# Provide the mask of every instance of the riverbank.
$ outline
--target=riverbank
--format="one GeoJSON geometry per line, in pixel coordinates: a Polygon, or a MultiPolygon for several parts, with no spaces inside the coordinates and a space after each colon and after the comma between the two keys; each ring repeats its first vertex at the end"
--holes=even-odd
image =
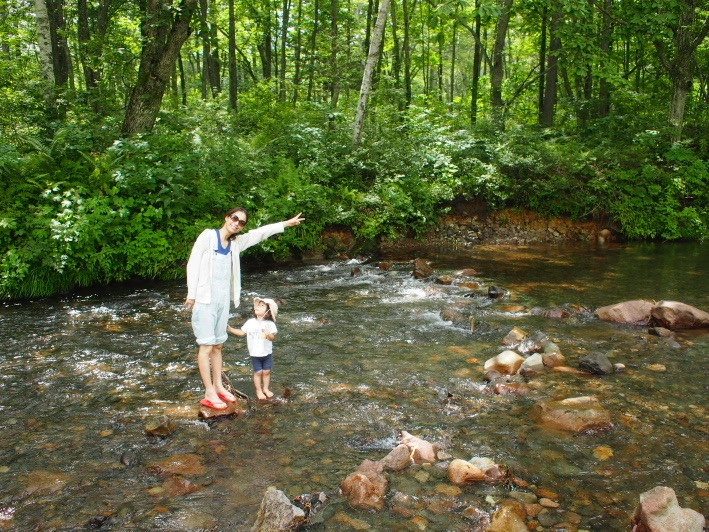
{"type": "MultiPolygon", "coordinates": [[[[498,211],[490,211],[473,203],[458,204],[441,221],[436,227],[418,238],[410,236],[381,238],[376,244],[376,254],[382,257],[399,257],[422,253],[432,249],[461,250],[470,249],[477,245],[520,245],[546,243],[581,242],[605,242],[622,240],[622,236],[614,232],[605,221],[573,220],[566,218],[548,218],[528,210],[518,209],[506,209],[498,211]]],[[[323,234],[322,238],[324,258],[349,257],[357,254],[363,247],[350,228],[342,226],[328,228],[323,234]]]]}

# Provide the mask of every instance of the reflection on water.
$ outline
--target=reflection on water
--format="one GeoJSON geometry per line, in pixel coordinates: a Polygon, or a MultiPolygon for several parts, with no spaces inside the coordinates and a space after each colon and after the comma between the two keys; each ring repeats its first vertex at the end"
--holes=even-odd
{"type": "MultiPolygon", "coordinates": [[[[196,417],[201,391],[188,315],[182,311],[183,283],[167,283],[0,307],[0,338],[5,349],[0,361],[0,530],[63,530],[80,529],[249,530],[266,487],[274,485],[291,497],[320,490],[333,497],[317,530],[347,530],[346,519],[358,519],[376,530],[414,530],[422,522],[431,530],[471,530],[462,510],[472,505],[491,512],[511,487],[472,485],[451,496],[444,468],[412,469],[390,475],[390,497],[405,498],[415,519],[387,509],[376,514],[353,510],[337,496],[339,483],[365,459],[380,459],[393,448],[402,429],[439,444],[454,458],[485,456],[508,466],[516,476],[557,494],[561,508],[547,515],[543,530],[570,521],[587,530],[625,530],[640,493],[660,484],[674,488],[682,505],[707,513],[707,448],[706,405],[708,333],[678,332],[679,349],[642,329],[602,324],[588,313],[561,320],[543,319],[535,309],[571,305],[589,308],[636,298],[679,300],[709,310],[709,247],[701,244],[594,247],[478,247],[466,255],[430,255],[438,275],[474,267],[480,291],[412,279],[410,263],[397,261],[389,272],[368,264],[342,262],[244,274],[244,306],[230,320],[237,326],[248,318],[253,294],[281,299],[273,376],[274,392],[293,391],[285,404],[256,406],[245,418],[204,423],[196,417]],[[583,353],[604,352],[628,371],[604,378],[551,373],[530,380],[531,393],[525,397],[493,396],[484,382],[482,364],[501,350],[500,341],[514,325],[529,332],[542,331],[555,341],[573,367],[583,353]],[[565,435],[540,428],[530,417],[531,406],[540,398],[596,395],[613,414],[615,429],[597,435],[565,435]],[[180,494],[148,466],[171,455],[197,454],[205,472],[184,476],[200,489],[180,494]],[[179,430],[165,441],[144,435],[147,421],[163,413],[178,421],[179,430]],[[490,301],[484,294],[492,283],[509,292],[502,300],[490,301]],[[450,309],[476,324],[445,321],[440,315],[450,309]],[[350,275],[354,266],[360,266],[362,275],[350,275]]],[[[236,388],[254,395],[245,342],[232,336],[225,347],[226,370],[236,388]]]]}

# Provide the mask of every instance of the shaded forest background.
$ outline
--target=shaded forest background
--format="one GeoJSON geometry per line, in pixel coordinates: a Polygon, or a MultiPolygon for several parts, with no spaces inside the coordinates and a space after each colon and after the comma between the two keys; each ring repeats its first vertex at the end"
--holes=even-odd
{"type": "Polygon", "coordinates": [[[76,287],[142,278],[180,278],[192,243],[202,229],[219,225],[224,212],[236,204],[252,210],[251,227],[305,213],[309,222],[252,251],[281,260],[319,247],[322,230],[335,224],[350,227],[362,242],[375,242],[379,236],[423,235],[456,200],[481,200],[492,208],[527,208],[543,215],[603,219],[630,239],[703,240],[709,228],[709,6],[702,0],[59,0],[0,0],[0,299],[11,299],[53,294],[76,287]]]}

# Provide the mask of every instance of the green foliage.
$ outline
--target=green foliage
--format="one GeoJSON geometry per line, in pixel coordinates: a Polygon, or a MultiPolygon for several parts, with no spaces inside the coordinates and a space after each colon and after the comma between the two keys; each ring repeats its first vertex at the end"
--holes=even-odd
{"type": "Polygon", "coordinates": [[[371,131],[359,149],[351,144],[350,118],[316,104],[295,115],[288,106],[271,100],[263,102],[262,120],[245,127],[241,114],[231,115],[213,101],[161,116],[154,134],[119,140],[105,147],[113,126],[107,121],[69,120],[48,142],[29,136],[14,144],[0,143],[0,176],[5,185],[0,191],[0,298],[44,296],[79,286],[141,278],[178,278],[184,276],[184,264],[196,236],[205,228],[220,226],[223,213],[237,204],[248,208],[252,216],[249,227],[285,220],[302,211],[308,222],[247,251],[255,258],[284,260],[300,252],[321,247],[320,234],[330,224],[350,227],[364,244],[382,236],[421,235],[439,221],[455,199],[484,200],[489,206],[527,208],[552,216],[611,218],[621,232],[634,239],[701,239],[707,235],[709,204],[709,168],[698,147],[706,145],[702,137],[673,145],[662,131],[646,130],[631,136],[620,127],[584,131],[584,135],[517,128],[501,134],[483,128],[465,128],[442,107],[436,112],[415,105],[403,112],[382,105],[371,117],[371,131]]]}

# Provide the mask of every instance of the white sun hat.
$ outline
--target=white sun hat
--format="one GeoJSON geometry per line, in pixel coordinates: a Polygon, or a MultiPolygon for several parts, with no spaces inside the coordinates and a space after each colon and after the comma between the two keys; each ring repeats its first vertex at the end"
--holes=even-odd
{"type": "Polygon", "coordinates": [[[265,302],[270,311],[271,316],[274,322],[277,316],[278,310],[278,305],[273,299],[269,298],[265,298],[255,297],[254,300],[254,305],[259,301],[265,302]]]}

